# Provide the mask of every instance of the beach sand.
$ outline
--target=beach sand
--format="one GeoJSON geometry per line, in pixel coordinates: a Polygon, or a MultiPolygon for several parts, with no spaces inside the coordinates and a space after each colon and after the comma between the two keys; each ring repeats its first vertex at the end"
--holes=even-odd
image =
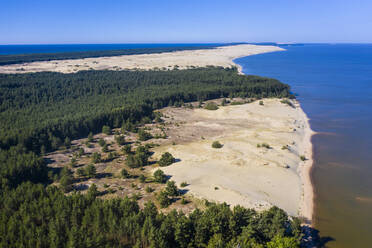
{"type": "Polygon", "coordinates": [[[258,101],[246,104],[221,107],[215,111],[200,109],[166,108],[161,111],[175,122],[183,123],[177,128],[168,132],[170,139],[178,138],[179,142],[155,148],[155,158],[159,158],[163,152],[167,151],[174,155],[179,161],[167,167],[161,169],[179,184],[185,181],[189,184],[186,188],[193,196],[219,202],[225,202],[232,205],[240,205],[259,210],[266,209],[274,205],[280,207],[293,216],[302,216],[310,220],[312,215],[312,188],[309,173],[312,163],[312,149],[310,139],[312,132],[308,124],[308,120],[297,101],[293,101],[294,107],[281,103],[279,99],[263,99],[264,105],[260,105],[258,101]],[[219,150],[211,147],[212,142],[218,140],[224,145],[219,150]],[[257,144],[267,143],[272,148],[257,147],[257,144]],[[309,159],[304,162],[300,159],[301,154],[309,159]],[[288,145],[288,149],[281,149],[288,145]]]}
{"type": "Polygon", "coordinates": [[[240,66],[233,63],[233,59],[256,54],[285,50],[275,46],[264,46],[243,44],[245,45],[223,46],[212,49],[189,50],[163,53],[117,56],[93,58],[62,60],[47,61],[19,64],[0,66],[0,73],[20,73],[33,72],[50,71],[66,73],[71,73],[83,70],[105,70],[142,69],[146,70],[153,69],[160,69],[164,70],[176,68],[181,69],[186,69],[192,67],[218,66],[229,67],[236,66],[241,70],[240,66]]]}

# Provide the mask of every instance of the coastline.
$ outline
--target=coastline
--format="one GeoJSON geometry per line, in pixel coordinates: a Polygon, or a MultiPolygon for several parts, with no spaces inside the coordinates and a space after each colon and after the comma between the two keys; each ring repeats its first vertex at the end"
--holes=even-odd
{"type": "Polygon", "coordinates": [[[305,128],[303,153],[307,159],[303,163],[303,164],[300,168],[299,166],[301,179],[303,184],[303,198],[301,202],[300,209],[300,216],[304,218],[306,223],[311,226],[312,224],[314,208],[314,188],[311,176],[312,171],[314,163],[313,158],[313,151],[312,136],[316,133],[311,129],[309,119],[306,114],[301,107],[300,103],[298,103],[300,111],[301,111],[306,124],[305,128]]]}
{"type": "MultiPolygon", "coordinates": [[[[298,172],[301,178],[302,186],[302,197],[301,202],[299,208],[299,216],[303,218],[306,224],[312,226],[314,207],[314,188],[313,183],[311,177],[312,170],[314,162],[313,161],[313,150],[312,137],[315,133],[311,128],[308,116],[306,114],[303,110],[299,101],[296,99],[297,106],[304,121],[305,125],[304,140],[304,144],[302,150],[302,154],[305,155],[306,159],[305,161],[301,162],[298,168],[298,172]]],[[[242,71],[242,66],[232,61],[232,62],[236,64],[240,74],[244,74],[242,71]]]]}
{"type": "Polygon", "coordinates": [[[240,75],[242,72],[242,68],[234,63],[233,60],[242,57],[270,52],[281,51],[286,50],[276,46],[269,46],[245,44],[241,45],[237,45],[218,47],[214,49],[187,50],[182,51],[148,54],[115,56],[107,57],[61,60],[43,61],[9,65],[0,66],[0,73],[20,73],[48,71],[64,73],[75,73],[84,70],[158,70],[183,69],[187,69],[197,67],[218,66],[227,67],[237,66],[240,75]]]}

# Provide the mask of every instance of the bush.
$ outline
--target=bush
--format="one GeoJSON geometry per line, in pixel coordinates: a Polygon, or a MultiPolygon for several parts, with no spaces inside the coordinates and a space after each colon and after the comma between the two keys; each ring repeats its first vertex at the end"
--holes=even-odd
{"type": "Polygon", "coordinates": [[[165,192],[170,196],[178,196],[179,194],[178,188],[177,187],[174,181],[169,181],[168,180],[167,185],[165,189],[165,192]]]}
{"type": "Polygon", "coordinates": [[[126,169],[122,169],[121,172],[121,176],[124,178],[130,178],[130,175],[126,169]]]}
{"type": "Polygon", "coordinates": [[[148,185],[145,189],[146,192],[149,193],[153,192],[155,190],[149,186],[148,185]]]}
{"type": "Polygon", "coordinates": [[[169,206],[171,204],[171,200],[168,196],[168,195],[165,191],[161,191],[158,195],[157,200],[158,200],[161,207],[161,208],[165,208],[169,206]]]}
{"type": "Polygon", "coordinates": [[[181,183],[180,186],[180,187],[184,187],[188,186],[187,181],[186,183],[185,181],[181,183]]]}
{"type": "Polygon", "coordinates": [[[165,183],[167,180],[166,176],[162,170],[159,169],[155,171],[153,175],[154,177],[154,181],[160,183],[165,183]]]}
{"type": "Polygon", "coordinates": [[[259,103],[259,105],[263,106],[264,104],[262,100],[260,100],[259,103]]]}
{"type": "Polygon", "coordinates": [[[216,149],[221,148],[224,146],[218,141],[214,141],[212,144],[212,148],[218,148],[216,149]]]}
{"type": "Polygon", "coordinates": [[[86,174],[88,178],[91,178],[96,176],[96,169],[94,165],[91,164],[87,166],[85,170],[85,174],[86,174]]]}
{"type": "Polygon", "coordinates": [[[105,125],[102,127],[102,132],[107,135],[110,135],[111,133],[111,128],[109,126],[105,125]]]}
{"type": "Polygon", "coordinates": [[[209,102],[205,105],[204,109],[211,110],[217,110],[218,108],[217,104],[213,102],[209,102]]]}
{"type": "Polygon", "coordinates": [[[106,146],[106,143],[104,139],[100,138],[98,142],[98,143],[102,148],[105,144],[106,146]]]}
{"type": "Polygon", "coordinates": [[[125,145],[124,145],[121,150],[123,153],[127,155],[132,153],[131,150],[131,145],[129,144],[125,145]]]}
{"type": "Polygon", "coordinates": [[[300,156],[301,161],[305,161],[306,159],[307,158],[303,155],[300,156]]]}
{"type": "Polygon", "coordinates": [[[188,199],[187,201],[184,197],[182,197],[181,202],[182,205],[185,205],[189,203],[188,199]]]}
{"type": "Polygon", "coordinates": [[[140,129],[138,133],[139,139],[141,141],[145,141],[151,139],[153,136],[149,133],[145,131],[142,129],[140,129]]]}
{"type": "Polygon", "coordinates": [[[139,177],[140,182],[143,183],[145,182],[146,178],[142,173],[139,177]]]}
{"type": "Polygon", "coordinates": [[[93,134],[91,131],[88,136],[88,142],[92,142],[94,140],[93,135],[93,134]]]}
{"type": "Polygon", "coordinates": [[[166,153],[163,153],[159,161],[158,162],[159,165],[163,167],[164,166],[168,166],[175,162],[175,158],[168,152],[164,152],[166,153]]]}
{"type": "Polygon", "coordinates": [[[294,106],[291,101],[288,100],[288,99],[285,99],[281,100],[281,103],[286,104],[293,108],[294,108],[294,106]]]}
{"type": "Polygon", "coordinates": [[[105,144],[102,148],[102,152],[107,153],[109,151],[108,146],[108,144],[105,144]]]}
{"type": "Polygon", "coordinates": [[[263,147],[264,148],[271,149],[272,148],[269,144],[265,143],[260,143],[262,144],[257,144],[257,146],[258,148],[263,147]]]}
{"type": "Polygon", "coordinates": [[[92,156],[92,161],[93,163],[97,163],[101,162],[101,154],[96,152],[94,152],[92,156]]]}
{"type": "Polygon", "coordinates": [[[118,145],[120,145],[120,146],[125,144],[125,137],[122,135],[117,135],[119,136],[115,136],[115,140],[118,145]]]}

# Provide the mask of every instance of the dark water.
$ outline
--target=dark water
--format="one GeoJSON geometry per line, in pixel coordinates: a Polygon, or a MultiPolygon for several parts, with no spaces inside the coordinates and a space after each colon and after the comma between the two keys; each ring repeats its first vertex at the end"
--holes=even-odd
{"type": "Polygon", "coordinates": [[[190,47],[197,46],[218,45],[222,45],[219,43],[167,43],[150,44],[145,43],[141,44],[57,44],[35,45],[0,45],[0,55],[13,54],[21,54],[44,53],[71,52],[90,51],[116,50],[123,49],[146,48],[151,48],[174,47],[190,47]]]}
{"type": "Polygon", "coordinates": [[[314,221],[315,227],[320,231],[320,235],[332,237],[334,241],[328,242],[326,247],[353,247],[357,248],[372,247],[372,45],[363,44],[315,45],[309,45],[294,47],[285,47],[287,51],[258,55],[237,59],[236,62],[243,66],[244,73],[273,77],[291,85],[309,118],[313,130],[320,133],[313,136],[314,152],[314,168],[312,176],[315,187],[315,210],[314,221]]]}

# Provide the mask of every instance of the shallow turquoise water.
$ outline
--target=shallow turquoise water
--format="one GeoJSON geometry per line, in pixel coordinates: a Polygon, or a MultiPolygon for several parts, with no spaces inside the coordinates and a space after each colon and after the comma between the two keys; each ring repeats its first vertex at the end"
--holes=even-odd
{"type": "Polygon", "coordinates": [[[234,61],[243,66],[243,73],[272,77],[290,85],[296,94],[309,118],[312,129],[320,134],[313,136],[314,152],[314,169],[312,175],[316,193],[314,223],[316,228],[320,230],[320,235],[331,237],[335,241],[328,242],[326,247],[372,247],[372,44],[339,44],[335,45],[317,44],[307,44],[303,46],[294,46],[284,47],[286,51],[257,55],[238,59],[234,61]]]}

